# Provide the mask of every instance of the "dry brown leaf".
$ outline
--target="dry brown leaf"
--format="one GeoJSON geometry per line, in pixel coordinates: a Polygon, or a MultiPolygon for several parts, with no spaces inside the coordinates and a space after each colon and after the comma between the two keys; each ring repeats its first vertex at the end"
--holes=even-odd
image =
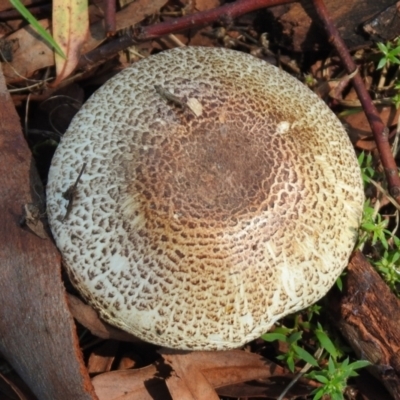
{"type": "Polygon", "coordinates": [[[139,355],[132,351],[127,351],[126,353],[125,351],[123,356],[120,360],[116,369],[121,370],[131,369],[137,367],[135,368],[140,368],[142,364],[142,361],[139,355]]]}
{"type": "Polygon", "coordinates": [[[141,340],[128,333],[127,333],[108,324],[101,320],[95,310],[91,306],[87,305],[75,296],[67,293],[69,309],[74,318],[94,335],[104,339],[113,339],[131,342],[141,342],[141,340]]]}
{"type": "MultiPolygon", "coordinates": [[[[197,361],[196,357],[197,353],[191,353],[180,355],[179,354],[163,355],[163,356],[168,365],[172,367],[173,371],[170,377],[165,380],[171,397],[175,400],[181,399],[190,400],[219,400],[219,397],[210,383],[205,376],[203,371],[197,361]],[[195,355],[195,357],[190,356],[195,355]]],[[[208,353],[208,355],[218,360],[219,353],[208,353]]],[[[203,358],[200,353],[200,358],[203,358]]]]}
{"type": "Polygon", "coordinates": [[[312,393],[317,387],[321,386],[321,384],[302,378],[295,383],[287,392],[287,387],[292,384],[293,377],[291,374],[284,377],[273,377],[266,380],[257,380],[229,385],[216,389],[216,391],[220,397],[237,398],[246,398],[279,399],[283,392],[285,391],[286,393],[282,400],[290,400],[310,398],[312,393]]]}
{"type": "MultiPolygon", "coordinates": [[[[216,390],[219,395],[220,396],[236,398],[259,398],[278,399],[279,397],[291,382],[291,376],[285,377],[274,377],[264,382],[254,381],[225,386],[216,390]]],[[[296,399],[300,397],[302,399],[307,398],[315,388],[315,386],[309,385],[302,381],[298,381],[295,385],[291,387],[282,400],[296,399]]]]}
{"type": "MultiPolygon", "coordinates": [[[[347,130],[352,141],[359,149],[371,151],[377,147],[374,141],[370,126],[364,112],[360,110],[360,112],[346,116],[342,120],[347,124],[348,128],[347,130]]],[[[386,106],[377,106],[379,114],[385,126],[391,126],[397,123],[400,114],[400,110],[398,110],[394,107],[386,106]]]]}
{"type": "Polygon", "coordinates": [[[179,352],[166,351],[161,351],[164,361],[142,369],[115,371],[96,376],[92,381],[98,396],[100,400],[114,400],[118,399],[131,400],[151,399],[150,395],[157,394],[158,398],[166,399],[168,395],[167,386],[173,399],[177,400],[184,399],[200,399],[209,400],[219,398],[214,389],[236,383],[258,379],[267,379],[273,376],[279,376],[285,373],[283,369],[274,363],[263,358],[256,354],[237,350],[221,352],[179,352]]]}
{"type": "Polygon", "coordinates": [[[173,352],[166,352],[162,353],[164,359],[173,367],[177,361],[180,365],[185,364],[194,365],[203,372],[206,378],[213,387],[219,387],[235,383],[243,382],[255,379],[266,379],[271,376],[281,375],[285,373],[284,369],[272,362],[256,354],[233,349],[232,351],[209,352],[189,352],[185,354],[173,354],[173,352]]]}
{"type": "Polygon", "coordinates": [[[222,1],[220,0],[196,0],[195,3],[195,9],[198,11],[203,11],[215,8],[222,5],[222,1]]]}
{"type": "Polygon", "coordinates": [[[371,152],[375,150],[376,148],[376,143],[372,137],[365,138],[361,137],[360,137],[358,141],[357,139],[354,145],[359,149],[359,150],[371,152]]]}
{"type": "Polygon", "coordinates": [[[7,10],[11,8],[11,4],[10,4],[9,0],[0,0],[0,12],[7,10]]]}
{"type": "Polygon", "coordinates": [[[151,365],[141,369],[113,371],[99,375],[93,378],[92,382],[99,400],[154,400],[158,399],[162,400],[166,400],[170,399],[163,377],[160,374],[157,365],[151,365]]]}
{"type": "MultiPolygon", "coordinates": [[[[32,76],[35,71],[54,65],[54,55],[52,50],[29,25],[15,32],[7,37],[7,41],[11,43],[13,47],[13,58],[12,62],[3,64],[3,70],[8,84],[15,83],[21,81],[23,77],[28,78],[32,76]]],[[[168,0],[156,0],[152,1],[144,0],[139,0],[129,5],[116,14],[117,30],[123,29],[138,23],[148,16],[157,12],[168,0]]],[[[83,48],[81,53],[85,53],[99,46],[106,38],[103,21],[90,25],[90,35],[83,48]]],[[[49,26],[49,20],[41,20],[40,23],[46,30],[49,26]]]]}
{"type": "Polygon", "coordinates": [[[22,133],[18,116],[6,88],[5,81],[0,68],[0,243],[0,351],[7,360],[40,400],[58,400],[61,392],[66,399],[92,400],[96,398],[87,373],[83,364],[73,321],[66,303],[64,286],[61,279],[59,254],[51,240],[43,240],[26,229],[22,229],[19,224],[23,205],[30,203],[40,204],[43,200],[38,195],[43,192],[29,149],[22,133]]]}
{"type": "MultiPolygon", "coordinates": [[[[138,0],[129,4],[116,14],[116,29],[119,30],[125,29],[138,23],[147,17],[159,11],[167,2],[167,0],[154,0],[150,1],[146,0],[138,0]]],[[[107,37],[104,24],[104,19],[90,26],[90,35],[84,46],[84,53],[86,53],[100,45],[107,37]]]]}
{"type": "Polygon", "coordinates": [[[99,346],[90,354],[87,367],[89,374],[97,374],[102,373],[109,372],[115,359],[115,355],[118,349],[119,345],[117,341],[113,340],[109,340],[104,342],[99,346]]]}
{"type": "Polygon", "coordinates": [[[89,26],[88,5],[88,0],[53,0],[52,25],[53,37],[67,58],[62,58],[59,54],[55,53],[56,74],[56,80],[52,82],[52,86],[57,86],[60,82],[71,74],[78,63],[81,53],[82,47],[88,35],[89,26]]]}
{"type": "MultiPolygon", "coordinates": [[[[10,62],[2,63],[3,72],[7,82],[9,84],[20,81],[33,75],[35,71],[50,66],[54,64],[54,58],[52,49],[47,44],[29,25],[13,33],[5,39],[12,44],[12,61],[10,62]]],[[[39,22],[45,29],[49,29],[49,20],[40,20],[39,22]]]]}
{"type": "Polygon", "coordinates": [[[48,237],[42,218],[44,214],[42,214],[38,205],[31,203],[29,203],[24,205],[23,209],[23,213],[21,221],[21,226],[25,226],[28,228],[39,237],[43,239],[47,239],[48,237]]]}

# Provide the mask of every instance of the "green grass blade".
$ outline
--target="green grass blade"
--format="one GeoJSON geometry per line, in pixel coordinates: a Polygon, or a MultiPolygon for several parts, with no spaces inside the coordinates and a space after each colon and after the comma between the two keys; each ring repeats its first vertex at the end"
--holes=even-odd
{"type": "Polygon", "coordinates": [[[30,12],[21,2],[20,0],[10,0],[10,2],[17,11],[33,26],[38,33],[49,45],[53,47],[58,54],[63,58],[66,59],[66,57],[64,53],[57,43],[54,40],[50,34],[41,26],[37,20],[30,12]]]}

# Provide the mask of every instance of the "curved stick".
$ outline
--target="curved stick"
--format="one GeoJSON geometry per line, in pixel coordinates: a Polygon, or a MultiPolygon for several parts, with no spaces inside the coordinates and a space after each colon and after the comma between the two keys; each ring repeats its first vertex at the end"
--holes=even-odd
{"type": "Polygon", "coordinates": [[[384,125],[374,104],[366,88],[354,62],[346,46],[334,24],[325,6],[323,0],[313,0],[314,5],[319,17],[323,21],[325,30],[327,31],[329,41],[336,49],[348,74],[354,74],[352,81],[369,123],[379,152],[381,161],[383,166],[388,184],[390,194],[395,198],[397,202],[400,202],[400,178],[398,174],[398,169],[392,153],[389,141],[389,133],[388,128],[384,125]]]}

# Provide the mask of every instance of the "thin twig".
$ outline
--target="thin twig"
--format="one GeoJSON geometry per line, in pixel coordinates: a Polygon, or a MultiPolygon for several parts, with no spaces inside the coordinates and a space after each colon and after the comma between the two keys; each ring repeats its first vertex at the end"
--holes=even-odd
{"type": "Polygon", "coordinates": [[[394,207],[398,210],[400,211],[400,206],[398,202],[391,196],[390,195],[380,184],[372,179],[369,179],[369,182],[383,195],[387,198],[389,202],[391,202],[394,207]]]}
{"type": "Polygon", "coordinates": [[[239,0],[233,3],[228,3],[222,6],[202,12],[188,15],[180,18],[174,19],[150,26],[140,28],[136,33],[136,40],[145,40],[154,39],[169,34],[192,28],[196,28],[202,26],[218,21],[230,25],[233,21],[233,19],[241,15],[263,8],[294,2],[293,0],[239,0]]]}
{"type": "Polygon", "coordinates": [[[196,28],[218,21],[227,24],[231,23],[233,19],[250,12],[263,8],[294,2],[296,0],[239,0],[233,3],[228,3],[216,8],[178,18],[173,19],[146,27],[135,29],[82,56],[78,65],[78,69],[88,69],[96,64],[114,56],[119,52],[124,50],[133,45],[139,41],[145,41],[186,30],[196,28]]]}
{"type": "Polygon", "coordinates": [[[6,377],[6,374],[2,374],[0,371],[0,378],[9,386],[16,396],[21,400],[27,400],[27,398],[23,392],[21,391],[19,387],[6,377]]]}
{"type": "Polygon", "coordinates": [[[116,0],[105,0],[105,13],[104,17],[105,21],[105,29],[107,33],[107,36],[111,36],[115,35],[116,31],[116,0]]]}
{"type": "MultiPolygon", "coordinates": [[[[285,388],[278,398],[276,399],[279,400],[283,400],[286,395],[288,392],[297,382],[304,374],[308,372],[309,369],[313,367],[313,365],[308,363],[306,363],[302,369],[295,376],[285,388]]],[[[314,356],[318,361],[321,356],[324,350],[322,347],[318,348],[316,352],[315,351],[314,356]]]]}
{"type": "Polygon", "coordinates": [[[78,184],[79,184],[81,178],[86,166],[86,163],[84,163],[74,184],[74,185],[67,189],[67,190],[63,195],[68,201],[66,212],[66,213],[62,221],[63,223],[68,217],[73,207],[73,205],[75,198],[78,184]]]}
{"type": "Polygon", "coordinates": [[[28,125],[28,121],[30,101],[31,93],[29,93],[27,97],[27,99],[25,109],[24,127],[24,131],[26,139],[28,136],[28,132],[29,130],[28,125]]]}
{"type": "MultiPolygon", "coordinates": [[[[52,5],[50,4],[45,4],[34,7],[31,5],[35,2],[30,0],[30,5],[27,7],[31,13],[36,19],[40,19],[48,17],[51,15],[52,5]]],[[[13,20],[19,20],[22,18],[20,12],[15,9],[0,11],[0,22],[3,22],[13,20]]],[[[34,3],[39,3],[43,0],[38,0],[34,3]]]]}
{"type": "MultiPolygon", "coordinates": [[[[388,184],[390,194],[400,203],[400,180],[396,163],[392,154],[389,139],[388,129],[383,123],[375,106],[364,84],[358,71],[352,79],[353,84],[362,105],[371,128],[385,173],[388,184]]],[[[313,0],[314,5],[319,16],[324,23],[324,26],[328,34],[328,39],[336,49],[343,63],[345,68],[349,74],[353,73],[357,68],[344,42],[341,38],[328,13],[323,0],[313,0]]]]}
{"type": "Polygon", "coordinates": [[[173,34],[170,34],[167,36],[169,40],[177,46],[180,47],[184,47],[186,46],[177,36],[173,34]]]}
{"type": "MultiPolygon", "coordinates": [[[[26,91],[31,91],[35,89],[42,89],[46,82],[54,79],[54,77],[50,77],[52,78],[47,78],[43,80],[33,84],[32,85],[18,88],[8,89],[8,92],[11,93],[16,93],[26,91]]],[[[28,80],[25,78],[24,78],[24,79],[28,80]]]]}

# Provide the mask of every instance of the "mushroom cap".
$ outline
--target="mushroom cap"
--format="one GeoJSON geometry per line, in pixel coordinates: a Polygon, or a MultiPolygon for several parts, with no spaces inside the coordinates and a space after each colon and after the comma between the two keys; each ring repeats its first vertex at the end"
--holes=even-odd
{"type": "Polygon", "coordinates": [[[310,305],[325,295],[345,267],[356,241],[364,200],[361,176],[354,150],[339,120],[316,95],[290,75],[248,54],[221,48],[185,47],[162,52],[128,67],[95,92],[74,118],[55,153],[48,178],[47,207],[50,226],[72,282],[104,320],[149,342],[176,349],[219,350],[239,347],[264,333],[280,318],[310,305]],[[69,202],[64,193],[74,185],[84,164],[85,168],[69,202]],[[194,114],[185,104],[191,99],[198,107],[194,114]],[[159,93],[161,88],[181,101],[171,100],[159,93]]]}

